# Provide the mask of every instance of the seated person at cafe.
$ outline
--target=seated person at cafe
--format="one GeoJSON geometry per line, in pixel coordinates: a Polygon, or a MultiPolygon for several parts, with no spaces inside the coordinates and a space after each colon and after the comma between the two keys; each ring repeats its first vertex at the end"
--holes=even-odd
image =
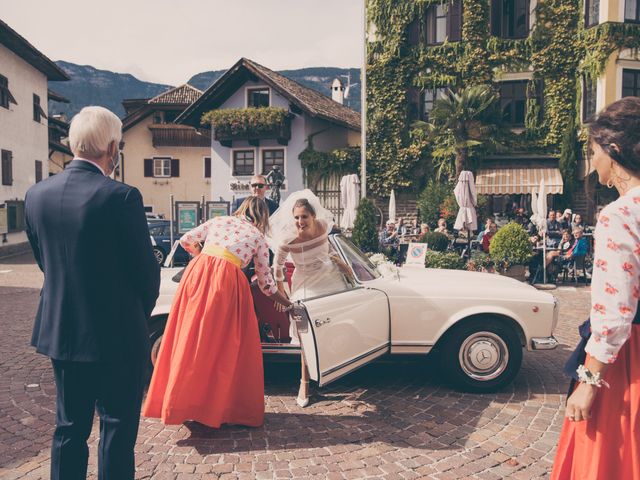
{"type": "Polygon", "coordinates": [[[573,247],[574,241],[568,229],[562,229],[562,235],[561,240],[559,246],[559,250],[554,250],[547,252],[545,262],[548,267],[551,264],[555,258],[563,256],[573,247]]]}
{"type": "Polygon", "coordinates": [[[515,222],[523,226],[524,226],[528,223],[528,219],[526,217],[525,213],[524,208],[517,208],[514,219],[515,222]]]}
{"type": "Polygon", "coordinates": [[[482,249],[486,254],[490,253],[490,243],[493,237],[497,231],[497,227],[496,223],[492,222],[491,223],[488,228],[488,231],[485,232],[482,238],[482,249]]]}
{"type": "Polygon", "coordinates": [[[572,210],[567,208],[557,220],[560,223],[561,229],[571,229],[572,210]]]}
{"type": "Polygon", "coordinates": [[[562,236],[562,232],[559,223],[556,218],[556,213],[554,210],[550,210],[548,214],[548,218],[546,222],[546,246],[550,248],[557,248],[561,240],[562,236]]]}
{"type": "Polygon", "coordinates": [[[562,267],[570,263],[576,259],[583,257],[587,254],[588,246],[587,240],[583,237],[584,230],[581,228],[576,228],[573,232],[574,241],[572,247],[566,252],[560,256],[560,262],[562,267]]]}
{"type": "Polygon", "coordinates": [[[422,223],[420,226],[419,235],[422,236],[429,232],[430,230],[430,228],[428,224],[426,223],[422,223]]]}
{"type": "Polygon", "coordinates": [[[488,217],[485,222],[485,225],[484,229],[480,230],[477,237],[477,241],[479,245],[482,245],[482,240],[485,233],[488,232],[490,225],[494,222],[492,217],[488,217]]]}
{"type": "Polygon", "coordinates": [[[379,240],[380,246],[383,248],[396,247],[399,243],[399,238],[395,226],[395,222],[392,220],[388,220],[386,223],[386,228],[380,233],[379,240]]]}
{"type": "Polygon", "coordinates": [[[400,216],[397,220],[396,229],[397,233],[401,236],[405,235],[410,234],[410,227],[404,223],[404,219],[400,216]]]}
{"type": "Polygon", "coordinates": [[[447,229],[446,221],[444,218],[440,218],[437,223],[438,225],[436,229],[434,231],[439,233],[443,233],[444,234],[449,235],[449,233],[447,229]]]}
{"type": "Polygon", "coordinates": [[[577,213],[573,216],[573,220],[571,223],[571,229],[573,232],[576,228],[580,228],[584,229],[587,227],[583,220],[582,215],[577,213]]]}

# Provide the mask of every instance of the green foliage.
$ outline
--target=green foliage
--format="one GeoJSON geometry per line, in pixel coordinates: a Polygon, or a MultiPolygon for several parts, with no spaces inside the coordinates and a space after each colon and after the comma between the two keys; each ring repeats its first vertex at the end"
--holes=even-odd
{"type": "Polygon", "coordinates": [[[374,206],[371,200],[367,198],[363,198],[360,202],[357,211],[352,234],[352,241],[364,252],[377,252],[379,249],[379,242],[377,230],[377,225],[374,206]]]}
{"type": "Polygon", "coordinates": [[[217,137],[222,138],[227,138],[237,136],[245,136],[271,134],[282,128],[289,114],[287,109],[275,107],[266,107],[262,108],[252,108],[220,109],[212,110],[203,114],[201,120],[202,125],[213,125],[217,137]]]}
{"type": "Polygon", "coordinates": [[[563,192],[563,206],[567,206],[571,205],[571,201],[572,195],[575,189],[575,185],[578,165],[578,150],[580,147],[577,138],[577,133],[575,127],[575,117],[571,116],[563,137],[561,148],[561,153],[559,161],[559,168],[562,175],[564,185],[563,192]]]}
{"type": "Polygon", "coordinates": [[[435,162],[440,164],[437,172],[454,171],[457,179],[461,171],[468,168],[468,160],[474,150],[488,146],[494,146],[499,119],[497,105],[498,96],[492,88],[487,85],[473,85],[463,89],[458,93],[449,91],[445,97],[437,99],[429,116],[429,123],[417,122],[416,126],[424,130],[428,138],[434,145],[432,153],[435,162]],[[443,167],[444,163],[454,162],[452,166],[443,167]]]}
{"type": "Polygon", "coordinates": [[[449,243],[449,239],[445,234],[438,232],[428,232],[421,237],[420,242],[427,244],[429,249],[435,251],[442,252],[446,251],[449,243]]]}
{"type": "MultiPolygon", "coordinates": [[[[504,153],[525,152],[558,155],[562,152],[561,144],[569,123],[579,109],[578,87],[583,75],[594,79],[601,74],[612,53],[621,48],[640,49],[640,25],[610,22],[586,29],[583,24],[583,0],[539,0],[536,9],[535,27],[528,38],[512,40],[493,37],[490,33],[490,0],[465,0],[461,42],[444,42],[437,46],[409,45],[408,37],[409,26],[422,21],[427,7],[442,0],[367,0],[368,20],[376,26],[375,39],[368,44],[367,74],[369,186],[375,194],[386,195],[390,189],[421,185],[421,175],[430,176],[435,173],[450,178],[454,175],[453,162],[454,141],[451,136],[443,135],[438,142],[428,142],[425,135],[409,135],[413,119],[408,116],[407,88],[421,89],[450,86],[457,91],[462,85],[491,85],[503,73],[527,71],[531,66],[535,75],[528,85],[525,131],[521,134],[506,129],[496,132],[504,153]],[[543,100],[540,104],[536,90],[543,87],[543,100]]],[[[473,168],[486,151],[472,144],[469,162],[473,168]]]]}
{"type": "Polygon", "coordinates": [[[417,202],[417,206],[420,212],[422,222],[429,224],[431,227],[435,227],[439,218],[441,217],[441,206],[447,197],[452,196],[454,186],[448,182],[438,181],[431,179],[420,195],[417,202]]]}
{"type": "Polygon", "coordinates": [[[463,258],[461,258],[459,254],[451,252],[446,253],[437,251],[427,250],[425,257],[425,267],[430,268],[444,269],[461,270],[465,268],[465,263],[463,258]]]}
{"type": "Polygon", "coordinates": [[[361,152],[360,147],[349,147],[337,149],[330,152],[321,152],[314,150],[312,145],[299,154],[299,158],[306,174],[307,184],[315,185],[322,175],[332,174],[341,175],[358,172],[359,170],[361,152]]]}
{"type": "Polygon", "coordinates": [[[527,232],[524,227],[512,221],[499,229],[491,240],[490,245],[490,255],[495,263],[505,269],[512,265],[522,265],[527,263],[531,257],[532,253],[532,249],[527,232]]]}

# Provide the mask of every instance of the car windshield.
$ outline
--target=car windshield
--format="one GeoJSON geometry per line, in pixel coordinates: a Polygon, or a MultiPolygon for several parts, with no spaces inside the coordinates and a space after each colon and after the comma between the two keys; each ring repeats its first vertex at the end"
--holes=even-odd
{"type": "Polygon", "coordinates": [[[336,235],[334,238],[343,252],[357,279],[362,282],[372,280],[380,277],[380,274],[376,268],[366,256],[347,238],[341,235],[336,235]]]}
{"type": "Polygon", "coordinates": [[[163,235],[164,225],[149,225],[149,231],[150,235],[157,236],[163,235]]]}

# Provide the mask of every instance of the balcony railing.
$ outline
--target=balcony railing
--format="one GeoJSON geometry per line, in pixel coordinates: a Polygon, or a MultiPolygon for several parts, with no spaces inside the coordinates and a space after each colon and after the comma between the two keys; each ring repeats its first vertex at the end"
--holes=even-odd
{"type": "Polygon", "coordinates": [[[152,134],[152,143],[154,147],[164,147],[168,146],[187,147],[209,147],[211,143],[210,135],[205,132],[201,132],[189,126],[174,124],[153,124],[148,127],[152,134]]]}

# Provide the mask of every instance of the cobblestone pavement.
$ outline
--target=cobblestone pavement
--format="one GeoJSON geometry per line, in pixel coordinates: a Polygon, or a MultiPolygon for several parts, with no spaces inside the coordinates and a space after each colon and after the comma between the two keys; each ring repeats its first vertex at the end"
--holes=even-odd
{"type": "MultiPolygon", "coordinates": [[[[198,425],[164,426],[156,420],[142,419],[137,447],[137,475],[138,479],[328,478],[344,478],[527,479],[548,477],[562,419],[566,382],[561,373],[562,364],[577,340],[576,327],[588,313],[588,287],[555,289],[554,293],[560,300],[560,324],[555,334],[562,344],[556,351],[525,353],[523,367],[515,382],[501,393],[478,395],[458,393],[446,387],[432,374],[436,367],[428,361],[381,362],[367,367],[314,393],[312,405],[302,410],[295,403],[298,366],[274,363],[266,366],[266,422],[261,429],[228,426],[215,431],[198,425]]],[[[0,459],[0,479],[48,479],[50,441],[54,419],[55,391],[49,362],[28,346],[32,320],[35,313],[42,277],[29,255],[0,261],[0,459]]],[[[97,421],[91,439],[90,478],[96,478],[97,421]]]]}

